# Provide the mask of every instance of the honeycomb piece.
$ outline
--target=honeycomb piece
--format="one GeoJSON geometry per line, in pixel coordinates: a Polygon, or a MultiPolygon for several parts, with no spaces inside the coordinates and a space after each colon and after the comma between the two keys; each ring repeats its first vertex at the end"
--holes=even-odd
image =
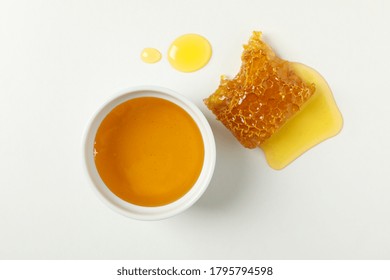
{"type": "Polygon", "coordinates": [[[261,32],[255,31],[249,41],[248,45],[244,45],[244,50],[241,58],[242,64],[239,72],[231,81],[222,75],[218,89],[208,98],[204,101],[207,106],[225,126],[229,129],[242,145],[248,148],[256,148],[266,140],[300,109],[303,104],[312,96],[315,90],[315,84],[306,84],[292,69],[289,62],[277,57],[270,47],[261,40],[261,32]]]}

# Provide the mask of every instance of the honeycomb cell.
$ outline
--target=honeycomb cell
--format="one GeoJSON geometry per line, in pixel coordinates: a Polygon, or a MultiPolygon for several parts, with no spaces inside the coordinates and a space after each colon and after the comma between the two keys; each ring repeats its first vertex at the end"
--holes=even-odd
{"type": "Polygon", "coordinates": [[[315,83],[307,84],[295,73],[289,62],[277,57],[270,47],[261,40],[261,32],[254,31],[248,43],[245,47],[241,58],[242,64],[239,73],[232,79],[222,76],[218,89],[204,101],[207,106],[225,126],[229,129],[242,145],[248,148],[255,148],[259,146],[285,124],[287,120],[300,110],[305,103],[313,94],[315,90],[315,83]]]}

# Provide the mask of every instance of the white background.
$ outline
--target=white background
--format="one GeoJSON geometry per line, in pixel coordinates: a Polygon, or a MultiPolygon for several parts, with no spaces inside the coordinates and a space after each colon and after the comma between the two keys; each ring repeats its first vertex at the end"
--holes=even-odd
{"type": "Polygon", "coordinates": [[[0,0],[0,259],[390,259],[390,201],[389,50],[390,2],[376,0],[364,1],[167,1],[5,1],[0,0]],[[170,88],[186,96],[197,104],[209,120],[215,135],[217,148],[217,163],[215,173],[209,188],[201,199],[185,213],[170,219],[154,222],[135,221],[117,214],[105,206],[94,194],[84,171],[81,152],[83,132],[89,119],[102,103],[122,89],[140,85],[156,85],[170,88]],[[275,171],[268,167],[261,150],[245,150],[204,106],[202,100],[217,88],[220,74],[234,76],[239,69],[242,46],[250,37],[252,30],[261,30],[265,41],[283,58],[304,63],[318,70],[328,80],[344,118],[344,128],[338,136],[322,143],[306,153],[282,171],[275,171]],[[209,64],[200,71],[188,74],[176,71],[167,63],[166,52],[173,39],[185,33],[198,33],[209,39],[213,48],[213,56],[209,64]],[[156,47],[164,54],[163,61],[154,65],[143,64],[138,55],[144,47],[156,47]]]}

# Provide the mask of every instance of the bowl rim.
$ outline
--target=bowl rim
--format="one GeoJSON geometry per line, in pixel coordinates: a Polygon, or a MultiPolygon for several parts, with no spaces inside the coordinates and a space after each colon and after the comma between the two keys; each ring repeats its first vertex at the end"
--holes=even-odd
{"type": "Polygon", "coordinates": [[[84,148],[82,152],[84,169],[89,178],[90,184],[96,195],[109,207],[113,210],[125,216],[139,220],[159,220],[171,217],[183,212],[194,204],[203,194],[207,188],[213,175],[216,161],[216,149],[214,136],[208,121],[198,107],[192,102],[184,96],[170,89],[157,86],[138,86],[121,90],[111,97],[98,108],[89,120],[84,132],[82,144],[84,148]],[[112,109],[124,102],[139,97],[156,97],[165,99],[178,105],[190,115],[197,125],[202,135],[204,146],[204,160],[201,172],[195,184],[184,196],[173,202],[162,206],[151,207],[135,205],[121,199],[111,192],[101,179],[97,171],[93,155],[93,148],[97,129],[103,120],[112,109]]]}

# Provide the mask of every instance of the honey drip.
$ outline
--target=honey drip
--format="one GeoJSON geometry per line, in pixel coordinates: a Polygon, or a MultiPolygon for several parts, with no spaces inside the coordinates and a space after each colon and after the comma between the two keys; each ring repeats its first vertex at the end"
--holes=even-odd
{"type": "Polygon", "coordinates": [[[147,63],[151,64],[156,63],[161,60],[161,54],[157,49],[153,48],[146,48],[142,50],[141,55],[141,59],[146,63],[147,63]]]}
{"type": "Polygon", "coordinates": [[[172,67],[179,71],[184,72],[193,72],[198,70],[204,67],[209,61],[211,57],[212,53],[211,45],[207,39],[197,34],[185,34],[175,39],[170,46],[168,52],[168,60],[172,67]]]}
{"type": "Polygon", "coordinates": [[[304,82],[293,70],[290,63],[277,57],[269,46],[261,40],[261,32],[254,32],[248,44],[244,46],[241,69],[234,79],[230,80],[223,76],[217,90],[208,98],[204,100],[206,105],[240,142],[244,146],[248,148],[256,148],[269,138],[292,117],[313,94],[315,90],[315,85],[304,82]]]}

